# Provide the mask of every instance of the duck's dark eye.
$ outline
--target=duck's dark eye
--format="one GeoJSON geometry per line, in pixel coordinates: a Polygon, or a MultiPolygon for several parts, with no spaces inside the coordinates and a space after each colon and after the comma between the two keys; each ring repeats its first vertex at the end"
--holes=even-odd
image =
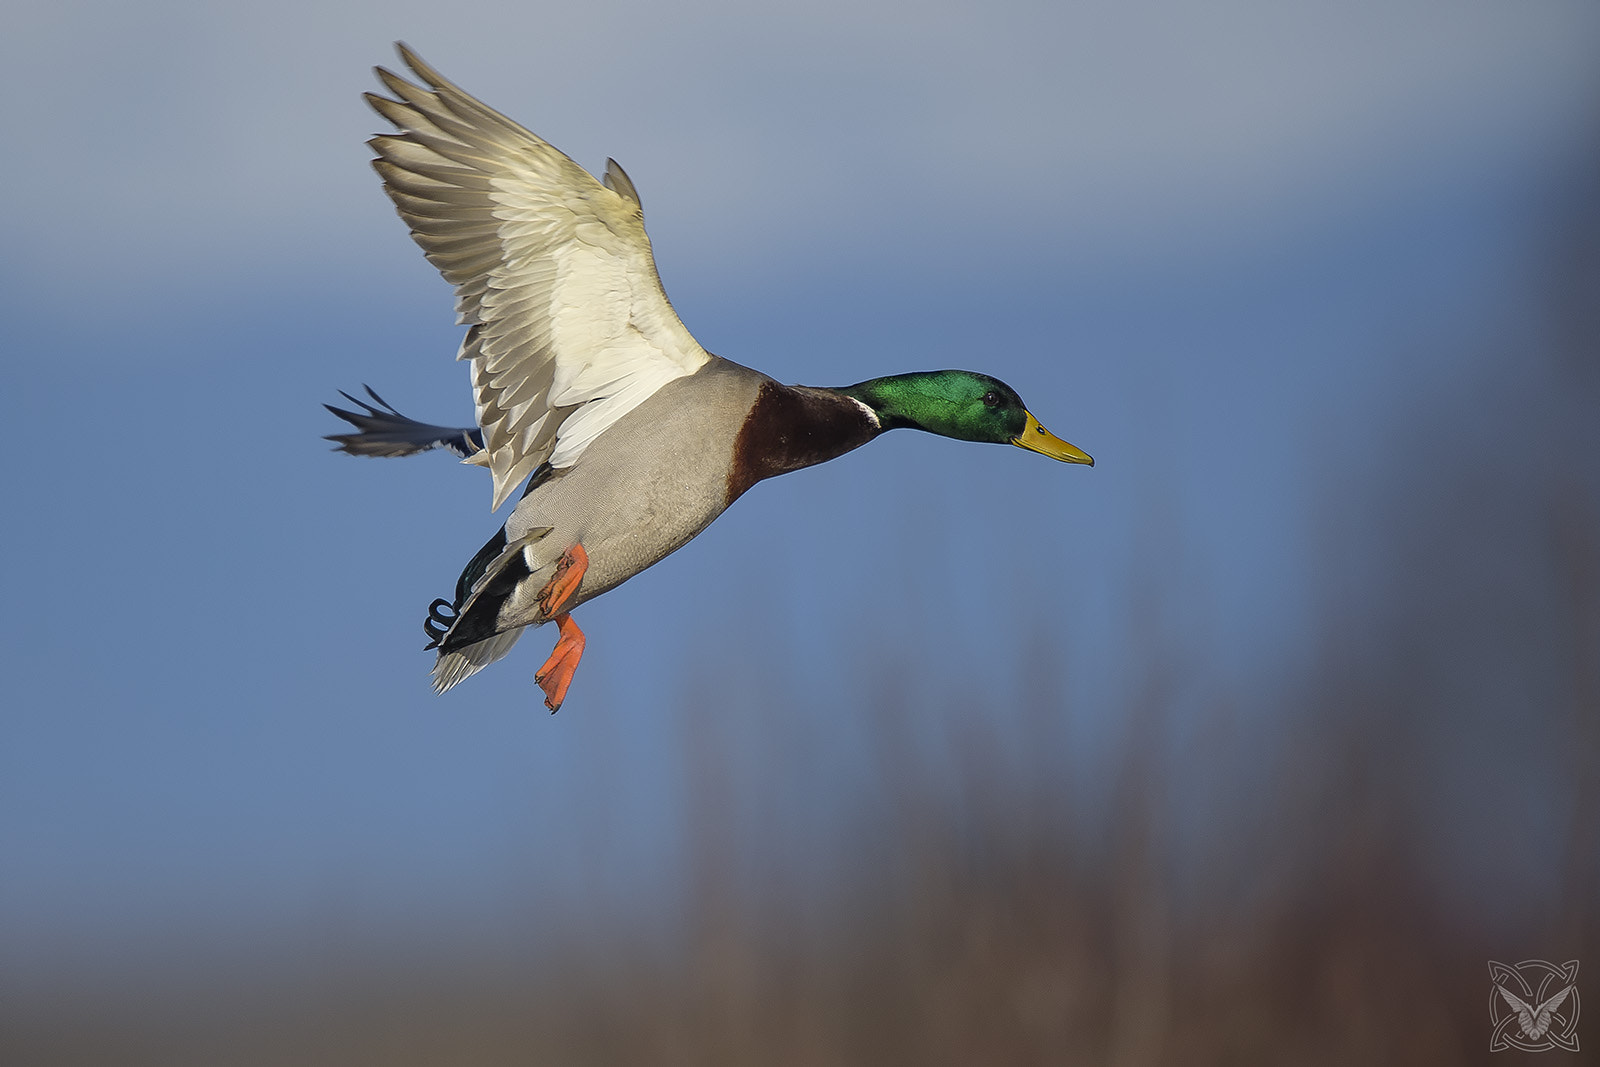
{"type": "Polygon", "coordinates": [[[983,395],[981,399],[984,406],[992,408],[1001,405],[1001,398],[996,392],[991,390],[983,395]]]}

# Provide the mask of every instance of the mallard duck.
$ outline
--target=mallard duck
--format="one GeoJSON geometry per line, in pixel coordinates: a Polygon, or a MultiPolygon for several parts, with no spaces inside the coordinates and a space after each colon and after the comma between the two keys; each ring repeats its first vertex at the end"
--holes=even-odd
{"type": "Polygon", "coordinates": [[[599,181],[551,144],[451,84],[402,44],[397,49],[420,86],[380,67],[375,74],[393,96],[366,94],[366,101],[397,130],[369,140],[384,188],[427,257],[455,289],[458,321],[468,327],[456,358],[469,362],[478,427],[457,429],[409,420],[368,388],[369,403],[344,394],[355,409],[326,406],[357,431],[329,436],[343,452],[388,457],[447,447],[492,474],[494,510],[527,481],[508,520],[465,566],[451,599],[434,600],[424,627],[437,656],[431,677],[441,693],[507,653],[524,629],[554,621],[560,637],[535,677],[552,712],[562,705],[586,643],[570,612],[681,548],[758,481],[836,458],[895,428],[912,428],[962,440],[1011,444],[1069,463],[1093,464],[1088,454],[1045,430],[1010,386],[986,374],[955,370],[896,374],[838,388],[791,386],[704,350],[682,324],[661,287],[634,183],[613,159],[599,181]]]}

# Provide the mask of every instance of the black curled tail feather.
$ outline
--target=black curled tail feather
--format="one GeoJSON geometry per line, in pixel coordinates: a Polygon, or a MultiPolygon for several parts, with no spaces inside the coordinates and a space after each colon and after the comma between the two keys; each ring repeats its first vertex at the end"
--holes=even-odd
{"type": "Polygon", "coordinates": [[[522,553],[517,551],[509,554],[497,569],[485,577],[462,607],[439,644],[440,653],[445,653],[491,638],[501,632],[499,613],[501,608],[513,595],[518,585],[531,574],[522,553]]]}
{"type": "MultiPolygon", "coordinates": [[[[505,529],[503,525],[480,549],[467,564],[457,581],[453,601],[438,597],[430,605],[423,629],[431,640],[424,650],[441,648],[460,619],[460,611],[471,595],[475,585],[504,550],[507,542],[505,529]]],[[[462,642],[451,639],[451,645],[458,645],[462,642]]]]}
{"type": "MultiPolygon", "coordinates": [[[[503,525],[480,549],[468,563],[458,578],[453,601],[438,598],[431,605],[423,627],[430,640],[424,650],[438,648],[448,650],[481,638],[470,638],[452,632],[476,586],[504,551],[508,542],[506,531],[503,525]]],[[[485,598],[492,601],[492,612],[497,614],[499,606],[521,579],[529,574],[525,562],[520,557],[507,561],[501,571],[496,573],[485,593],[485,598]]],[[[546,462],[536,469],[523,493],[524,497],[553,476],[553,468],[546,462]]],[[[482,626],[473,626],[472,631],[480,630],[482,626]]],[[[491,625],[497,620],[490,618],[491,625]]]]}
{"type": "Polygon", "coordinates": [[[552,531],[550,527],[532,527],[512,541],[502,527],[467,565],[458,582],[455,603],[437,599],[431,606],[424,627],[438,653],[433,672],[435,691],[442,693],[507,653],[528,623],[501,628],[500,614],[522,584],[532,575],[525,551],[552,531]]]}
{"type": "Polygon", "coordinates": [[[499,614],[502,607],[515,593],[518,586],[532,574],[521,549],[546,535],[550,528],[535,528],[508,548],[508,539],[503,526],[471,559],[458,580],[454,602],[439,598],[430,605],[424,629],[430,640],[429,649],[437,648],[442,655],[493,637],[501,632],[499,614]]]}
{"type": "Polygon", "coordinates": [[[430,650],[439,647],[459,616],[458,606],[442,598],[437,598],[430,604],[428,617],[424,623],[424,630],[431,640],[423,649],[430,650]]]}

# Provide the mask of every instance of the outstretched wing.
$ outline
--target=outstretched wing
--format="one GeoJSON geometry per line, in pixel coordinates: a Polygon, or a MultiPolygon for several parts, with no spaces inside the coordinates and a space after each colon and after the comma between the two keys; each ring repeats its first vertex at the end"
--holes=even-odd
{"type": "Polygon", "coordinates": [[[1535,1031],[1532,1035],[1537,1038],[1543,1035],[1550,1027],[1554,1011],[1560,1007],[1574,987],[1568,986],[1533,1009],[1535,1031]]]}
{"type": "Polygon", "coordinates": [[[458,320],[470,327],[457,358],[471,360],[477,419],[483,431],[496,508],[539,463],[568,468],[596,436],[669,381],[697,370],[711,358],[682,325],[660,285],[637,194],[622,168],[609,160],[604,185],[552,145],[454,86],[401,44],[398,53],[426,88],[378,67],[377,75],[395,99],[367,93],[366,100],[399,131],[369,140],[386,191],[429,259],[455,288],[458,320]]]}
{"type": "Polygon", "coordinates": [[[1509,992],[1504,986],[1496,984],[1495,988],[1499,991],[1502,997],[1517,1015],[1520,1027],[1523,1032],[1534,1038],[1538,1036],[1535,1032],[1534,1010],[1530,1005],[1509,992]]]}

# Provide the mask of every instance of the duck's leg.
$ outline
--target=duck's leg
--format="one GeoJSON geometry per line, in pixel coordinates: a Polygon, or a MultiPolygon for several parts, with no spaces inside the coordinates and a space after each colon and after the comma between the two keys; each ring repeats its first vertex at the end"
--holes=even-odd
{"type": "Polygon", "coordinates": [[[582,632],[568,613],[562,613],[553,618],[559,627],[560,635],[554,650],[536,675],[536,682],[546,693],[545,705],[554,713],[562,704],[583,653],[586,641],[582,632]]]}
{"type": "Polygon", "coordinates": [[[588,557],[581,544],[576,544],[557,560],[555,574],[540,592],[539,597],[541,609],[548,618],[553,619],[576,591],[588,566],[588,557]]]}
{"type": "Polygon", "coordinates": [[[536,682],[546,693],[545,705],[554,713],[561,706],[585,648],[585,637],[568,613],[560,610],[576,591],[588,565],[587,554],[580,544],[572,547],[558,562],[555,574],[540,593],[541,610],[558,625],[560,635],[553,651],[536,675],[536,682]]]}

